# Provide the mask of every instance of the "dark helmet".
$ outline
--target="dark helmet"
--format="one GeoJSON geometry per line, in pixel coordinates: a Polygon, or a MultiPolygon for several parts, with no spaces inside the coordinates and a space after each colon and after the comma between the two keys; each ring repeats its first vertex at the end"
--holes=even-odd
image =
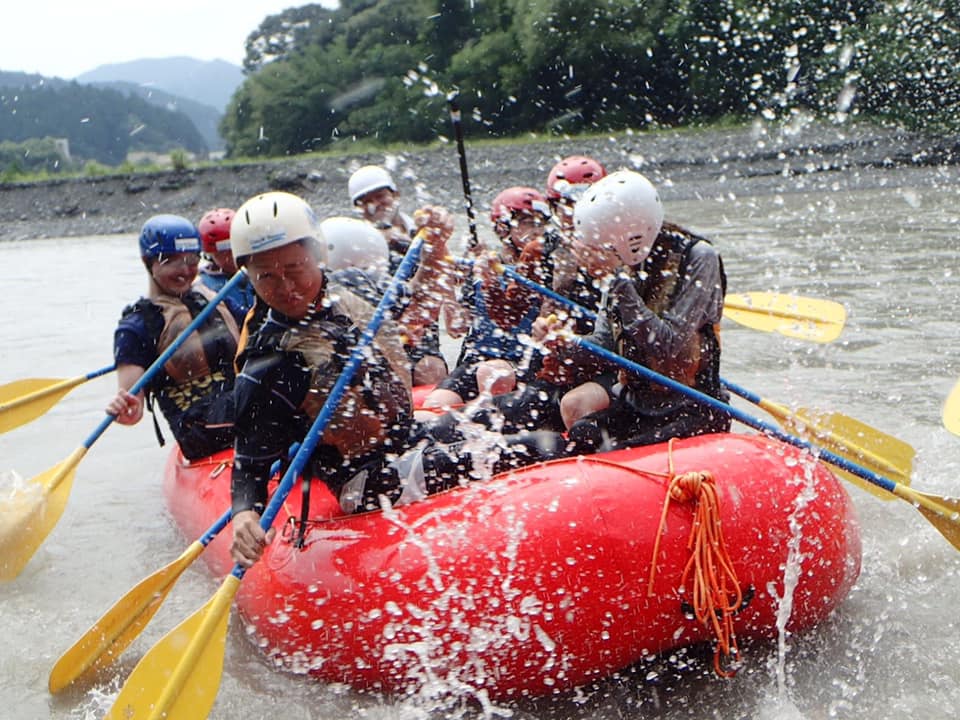
{"type": "Polygon", "coordinates": [[[157,215],[148,219],[143,225],[140,233],[139,242],[141,257],[145,259],[154,259],[163,254],[183,253],[192,252],[199,253],[201,249],[199,232],[192,222],[182,217],[174,215],[157,215]]]}

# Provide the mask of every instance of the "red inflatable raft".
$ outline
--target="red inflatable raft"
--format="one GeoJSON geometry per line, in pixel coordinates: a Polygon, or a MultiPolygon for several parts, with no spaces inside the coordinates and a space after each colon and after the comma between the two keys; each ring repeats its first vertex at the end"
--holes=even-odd
{"type": "MultiPolygon", "coordinates": [[[[846,596],[859,574],[861,547],[852,501],[829,470],[798,449],[762,437],[726,434],[546,463],[478,482],[388,511],[336,517],[337,504],[321,483],[316,484],[301,549],[295,546],[301,498],[296,486],[277,518],[278,536],[261,561],[246,574],[236,599],[243,618],[254,627],[263,650],[283,668],[366,689],[409,693],[425,686],[498,698],[547,694],[573,688],[670,648],[716,639],[709,629],[689,615],[690,588],[679,594],[697,502],[674,499],[663,514],[671,464],[675,475],[707,472],[714,478],[724,543],[745,600],[731,622],[739,639],[776,637],[779,623],[794,633],[821,622],[846,596]],[[649,592],[651,562],[659,536],[655,575],[649,592]]],[[[230,452],[188,465],[175,449],[166,468],[165,493],[171,512],[188,539],[198,538],[229,506],[230,452]]],[[[203,555],[217,575],[229,572],[229,526],[203,555]]]]}

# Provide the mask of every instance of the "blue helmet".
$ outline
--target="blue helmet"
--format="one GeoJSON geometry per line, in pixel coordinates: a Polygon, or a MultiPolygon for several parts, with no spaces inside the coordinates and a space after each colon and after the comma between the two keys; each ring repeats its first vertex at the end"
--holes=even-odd
{"type": "Polygon", "coordinates": [[[157,215],[148,219],[143,225],[140,233],[139,242],[141,257],[145,259],[152,259],[164,254],[195,252],[199,253],[201,249],[200,233],[192,222],[182,217],[174,215],[157,215]]]}

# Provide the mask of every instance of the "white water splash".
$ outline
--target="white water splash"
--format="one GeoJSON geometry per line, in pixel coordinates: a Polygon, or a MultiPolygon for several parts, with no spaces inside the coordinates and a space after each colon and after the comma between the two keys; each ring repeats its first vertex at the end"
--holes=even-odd
{"type": "Polygon", "coordinates": [[[779,691],[775,694],[770,694],[760,698],[753,710],[752,717],[756,720],[807,720],[807,716],[787,697],[779,691]]]}
{"type": "MultiPolygon", "coordinates": [[[[804,561],[809,557],[800,550],[803,539],[803,522],[807,506],[818,496],[814,472],[817,466],[815,460],[805,453],[797,465],[803,474],[795,474],[791,482],[801,486],[794,500],[794,507],[788,518],[791,535],[787,544],[788,554],[783,570],[783,595],[778,597],[774,582],[768,584],[767,591],[778,603],[776,622],[777,632],[777,652],[774,670],[777,684],[777,704],[786,707],[794,707],[789,697],[786,675],[786,660],[789,647],[788,641],[789,633],[786,628],[792,614],[794,594],[800,579],[804,561]]],[[[795,717],[789,714],[783,717],[795,717]]],[[[772,717],[782,717],[778,714],[772,717]]]]}
{"type": "Polygon", "coordinates": [[[5,499],[12,498],[14,494],[24,489],[27,485],[22,476],[14,470],[10,470],[0,471],[0,500],[5,499]]]}

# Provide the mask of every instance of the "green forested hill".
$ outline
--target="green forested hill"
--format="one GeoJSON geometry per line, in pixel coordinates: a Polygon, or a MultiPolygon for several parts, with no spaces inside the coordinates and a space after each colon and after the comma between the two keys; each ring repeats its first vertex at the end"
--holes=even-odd
{"type": "Polygon", "coordinates": [[[195,126],[186,115],[151,104],[142,98],[113,90],[54,79],[50,80],[16,73],[0,73],[0,142],[17,143],[45,137],[67,138],[71,156],[79,161],[92,160],[111,165],[122,164],[131,150],[146,150],[158,152],[182,149],[199,154],[207,153],[207,144],[195,126]]]}
{"type": "Polygon", "coordinates": [[[547,132],[563,133],[677,125],[732,117],[792,121],[816,116],[841,121],[854,117],[884,118],[918,129],[960,128],[960,4],[955,0],[506,0],[343,0],[335,11],[312,3],[268,17],[247,39],[246,79],[228,107],[221,129],[232,155],[282,155],[326,146],[340,138],[360,137],[392,142],[428,140],[450,132],[443,96],[457,87],[471,134],[497,136],[547,132]]]}

